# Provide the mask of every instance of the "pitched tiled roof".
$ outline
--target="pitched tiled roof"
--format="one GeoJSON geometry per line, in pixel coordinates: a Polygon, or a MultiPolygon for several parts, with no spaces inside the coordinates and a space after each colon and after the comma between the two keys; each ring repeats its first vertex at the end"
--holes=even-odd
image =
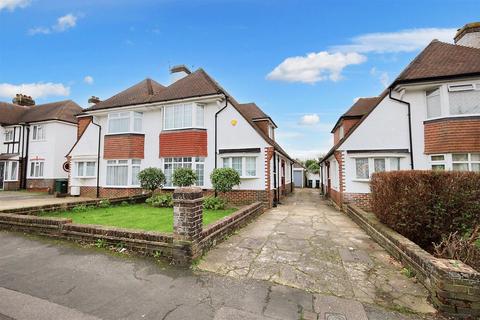
{"type": "Polygon", "coordinates": [[[333,133],[340,124],[343,118],[360,118],[371,111],[378,103],[381,97],[369,97],[367,98],[360,98],[338,119],[331,132],[333,133]]]}
{"type": "Polygon", "coordinates": [[[252,119],[265,118],[269,118],[269,116],[262,111],[255,103],[246,103],[242,104],[238,104],[238,108],[241,108],[244,113],[250,118],[252,119]]]}
{"type": "Polygon", "coordinates": [[[70,100],[61,101],[27,107],[8,103],[0,102],[0,123],[5,124],[13,124],[25,122],[26,123],[50,120],[59,120],[73,123],[77,123],[77,119],[75,115],[82,111],[82,108],[74,102],[70,100]]]}
{"type": "Polygon", "coordinates": [[[463,46],[444,43],[437,40],[433,40],[404,70],[397,78],[394,83],[400,83],[439,78],[465,75],[480,74],[480,49],[463,46]]]}

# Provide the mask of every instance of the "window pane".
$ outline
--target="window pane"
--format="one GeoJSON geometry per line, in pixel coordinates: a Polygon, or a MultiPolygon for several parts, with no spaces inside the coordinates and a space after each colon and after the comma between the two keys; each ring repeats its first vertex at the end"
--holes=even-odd
{"type": "Polygon", "coordinates": [[[246,157],[246,176],[256,176],[256,157],[246,157]]]}
{"type": "Polygon", "coordinates": [[[449,92],[450,114],[454,115],[471,114],[480,114],[480,91],[471,90],[468,91],[449,92]]]}
{"type": "Polygon", "coordinates": [[[109,133],[129,132],[130,130],[129,125],[130,127],[130,118],[128,117],[126,118],[113,118],[109,119],[109,133]]]}
{"type": "Polygon", "coordinates": [[[478,154],[471,154],[471,161],[480,161],[480,154],[476,153],[478,154]]]}
{"type": "Polygon", "coordinates": [[[174,124],[174,120],[173,122],[174,116],[174,107],[172,106],[168,107],[165,107],[165,129],[169,129],[173,128],[174,124]]]}
{"type": "Polygon", "coordinates": [[[134,112],[134,132],[142,132],[142,122],[143,114],[139,112],[134,112]]]}
{"type": "Polygon", "coordinates": [[[32,176],[33,178],[34,174],[34,171],[35,163],[32,162],[31,164],[30,171],[30,176],[32,176]]]}
{"type": "Polygon", "coordinates": [[[78,162],[76,163],[77,165],[77,176],[84,176],[84,162],[78,162]]]}
{"type": "Polygon", "coordinates": [[[128,164],[128,160],[118,160],[118,164],[128,164]]]}
{"type": "Polygon", "coordinates": [[[116,186],[126,186],[128,182],[128,166],[107,166],[107,185],[116,186]]]}
{"type": "Polygon", "coordinates": [[[91,176],[95,176],[95,162],[87,162],[86,165],[86,176],[93,177],[91,176]]]}
{"type": "Polygon", "coordinates": [[[385,159],[374,159],[374,172],[384,172],[385,170],[385,159]]]}
{"type": "Polygon", "coordinates": [[[139,178],[138,180],[138,175],[140,171],[140,166],[135,166],[137,165],[133,166],[132,167],[132,185],[140,185],[139,178]]]}
{"type": "Polygon", "coordinates": [[[453,163],[453,167],[452,167],[454,171],[468,171],[468,163],[453,163]]]}
{"type": "Polygon", "coordinates": [[[226,168],[230,167],[230,158],[223,158],[223,167],[226,168]]]}
{"type": "Polygon", "coordinates": [[[369,177],[369,171],[368,162],[368,158],[357,158],[356,161],[356,177],[360,179],[368,179],[369,177]]]}
{"type": "Polygon", "coordinates": [[[468,161],[468,154],[452,154],[452,160],[455,161],[468,161]]]}
{"type": "Polygon", "coordinates": [[[44,164],[45,163],[41,162],[39,164],[39,175],[37,176],[42,177],[43,177],[44,165],[44,164]]]}
{"type": "Polygon", "coordinates": [[[197,181],[196,184],[198,186],[203,186],[204,184],[204,164],[202,163],[197,163],[196,166],[197,181]]]}
{"type": "Polygon", "coordinates": [[[16,162],[11,162],[10,181],[11,180],[16,180],[17,178],[17,169],[18,163],[16,162]]]}
{"type": "Polygon", "coordinates": [[[434,89],[436,90],[428,91],[426,92],[427,98],[427,117],[430,118],[437,117],[441,116],[441,109],[440,94],[440,90],[438,89],[434,89]]]}
{"type": "Polygon", "coordinates": [[[471,171],[478,172],[480,172],[480,163],[472,163],[471,166],[471,171]]]}
{"type": "Polygon", "coordinates": [[[184,107],[184,121],[183,126],[186,127],[191,127],[192,125],[192,117],[193,109],[192,104],[185,104],[184,107]]]}
{"type": "Polygon", "coordinates": [[[183,126],[183,105],[178,105],[174,106],[174,128],[182,128],[183,126]]]}
{"type": "Polygon", "coordinates": [[[204,106],[198,105],[196,109],[196,126],[199,127],[203,127],[204,125],[204,106]]]}
{"type": "Polygon", "coordinates": [[[432,170],[437,171],[444,171],[445,169],[445,165],[441,164],[434,164],[436,165],[432,165],[432,170]]]}
{"type": "Polygon", "coordinates": [[[141,164],[141,160],[135,159],[133,159],[132,162],[133,165],[140,165],[141,164]]]}
{"type": "Polygon", "coordinates": [[[398,158],[390,158],[390,170],[393,171],[400,170],[400,159],[398,158]]]}
{"type": "Polygon", "coordinates": [[[232,157],[232,168],[239,173],[240,176],[243,176],[242,169],[242,157],[232,157]]]}

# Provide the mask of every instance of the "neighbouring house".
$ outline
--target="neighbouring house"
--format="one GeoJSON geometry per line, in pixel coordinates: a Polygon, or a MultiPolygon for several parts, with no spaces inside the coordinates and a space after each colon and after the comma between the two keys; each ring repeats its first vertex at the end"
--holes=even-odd
{"type": "Polygon", "coordinates": [[[366,209],[369,209],[369,180],[373,172],[400,170],[447,170],[480,171],[480,23],[470,23],[457,31],[454,45],[434,40],[407,66],[387,89],[377,97],[359,99],[346,113],[341,116],[332,131],[334,135],[334,146],[321,162],[322,182],[328,196],[341,207],[343,203],[354,203],[366,209]]]}
{"type": "Polygon", "coordinates": [[[318,172],[312,172],[307,169],[306,173],[306,177],[307,187],[310,188],[320,188],[320,173],[318,172]]]}
{"type": "Polygon", "coordinates": [[[304,188],[306,185],[306,169],[302,164],[297,161],[293,164],[293,179],[294,187],[299,188],[304,188]]]}
{"type": "Polygon", "coordinates": [[[146,79],[104,101],[98,101],[78,115],[78,140],[68,153],[72,169],[70,177],[70,194],[105,197],[143,193],[137,178],[138,171],[148,167],[160,167],[165,174],[167,181],[164,189],[173,189],[172,174],[176,168],[186,167],[194,169],[198,176],[197,185],[206,190],[207,194],[213,192],[209,176],[214,168],[231,167],[241,175],[241,185],[225,196],[234,203],[262,201],[271,205],[277,204],[285,195],[293,190],[292,177],[292,159],[275,141],[275,131],[277,127],[273,120],[254,103],[240,104],[202,69],[192,72],[183,65],[170,69],[172,80],[168,86],[164,86],[151,79],[146,79]]]}
{"type": "Polygon", "coordinates": [[[76,141],[77,127],[77,120],[75,116],[83,109],[71,100],[35,105],[35,101],[29,96],[19,94],[13,99],[13,103],[0,102],[0,190],[14,190],[25,189],[35,191],[44,191],[53,192],[55,179],[68,178],[65,155],[76,141]]]}

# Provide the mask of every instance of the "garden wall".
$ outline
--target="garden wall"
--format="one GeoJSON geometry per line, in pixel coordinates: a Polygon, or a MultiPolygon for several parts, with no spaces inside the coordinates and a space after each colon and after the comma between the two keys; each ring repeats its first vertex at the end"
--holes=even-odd
{"type": "Polygon", "coordinates": [[[347,205],[346,211],[349,216],[355,221],[377,242],[383,247],[393,256],[412,269],[416,272],[416,276],[429,291],[432,300],[436,307],[441,311],[468,319],[480,317],[480,273],[475,271],[474,269],[458,260],[451,260],[436,258],[411,241],[380,222],[373,213],[368,213],[353,205],[347,205]]]}

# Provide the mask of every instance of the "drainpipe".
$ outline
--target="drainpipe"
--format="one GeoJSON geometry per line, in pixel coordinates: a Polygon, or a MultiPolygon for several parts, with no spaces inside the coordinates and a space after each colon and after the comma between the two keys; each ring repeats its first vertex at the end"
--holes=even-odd
{"type": "MultiPolygon", "coordinates": [[[[23,174],[22,189],[26,189],[27,187],[27,179],[28,165],[29,145],[30,127],[28,126],[27,125],[26,130],[27,132],[25,140],[24,140],[26,144],[25,151],[25,161],[23,170],[23,174]]],[[[23,145],[22,148],[23,150],[23,145]]]]}
{"type": "Polygon", "coordinates": [[[99,128],[98,139],[97,161],[97,168],[96,187],[96,198],[99,198],[100,196],[100,185],[99,181],[100,171],[100,162],[101,142],[101,126],[98,124],[94,123],[93,118],[92,116],[92,120],[91,123],[99,128]]]}
{"type": "Polygon", "coordinates": [[[273,156],[273,171],[274,191],[273,207],[276,207],[278,202],[277,193],[277,168],[276,153],[274,149],[273,156]]]}
{"type": "Polygon", "coordinates": [[[390,99],[406,105],[408,109],[408,115],[409,135],[409,140],[410,152],[411,170],[414,170],[413,144],[412,133],[411,114],[411,107],[410,103],[396,98],[392,96],[392,89],[390,86],[389,91],[389,97],[390,99]]]}
{"type": "MultiPolygon", "coordinates": [[[[227,108],[228,104],[228,96],[224,93],[223,93],[225,100],[225,105],[219,110],[215,113],[215,135],[214,139],[215,149],[215,164],[214,168],[217,169],[218,165],[218,136],[217,132],[218,124],[218,116],[223,110],[227,108]]],[[[217,192],[215,189],[215,197],[217,197],[217,192]]]]}
{"type": "Polygon", "coordinates": [[[290,177],[291,183],[290,181],[291,187],[291,193],[293,193],[293,187],[294,189],[293,182],[293,162],[291,162],[290,167],[290,177]]]}

